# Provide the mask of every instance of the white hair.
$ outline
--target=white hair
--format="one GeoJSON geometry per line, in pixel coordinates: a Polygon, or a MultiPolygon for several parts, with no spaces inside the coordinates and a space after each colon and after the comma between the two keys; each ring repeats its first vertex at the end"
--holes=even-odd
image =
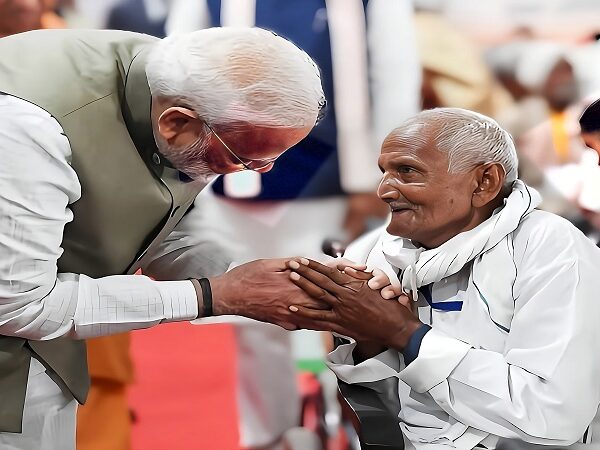
{"type": "Polygon", "coordinates": [[[291,42],[265,29],[228,27],[224,28],[213,28],[170,36],[156,43],[150,53],[146,68],[151,95],[166,98],[194,110],[208,123],[224,125],[245,122],[260,126],[301,128],[314,125],[325,101],[318,67],[310,57],[291,42]]]}
{"type": "Polygon", "coordinates": [[[518,178],[518,158],[513,140],[509,133],[498,125],[493,119],[475,112],[458,108],[436,108],[423,111],[409,119],[390,133],[386,139],[391,140],[394,144],[409,148],[422,148],[433,143],[439,151],[447,153],[448,157],[448,173],[463,173],[479,165],[489,163],[500,163],[505,171],[505,185],[509,185],[518,178]]]}

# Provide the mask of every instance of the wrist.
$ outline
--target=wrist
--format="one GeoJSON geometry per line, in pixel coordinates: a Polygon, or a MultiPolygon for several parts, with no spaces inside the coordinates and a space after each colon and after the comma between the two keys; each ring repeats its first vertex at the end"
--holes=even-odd
{"type": "Polygon", "coordinates": [[[213,316],[224,315],[238,315],[227,297],[227,289],[226,284],[221,276],[216,276],[208,279],[210,283],[212,292],[212,302],[213,316]]]}
{"type": "Polygon", "coordinates": [[[394,349],[400,352],[403,352],[407,346],[411,338],[417,330],[419,330],[424,324],[417,320],[405,323],[403,327],[399,329],[394,333],[390,334],[390,341],[388,344],[389,347],[394,349]]]}

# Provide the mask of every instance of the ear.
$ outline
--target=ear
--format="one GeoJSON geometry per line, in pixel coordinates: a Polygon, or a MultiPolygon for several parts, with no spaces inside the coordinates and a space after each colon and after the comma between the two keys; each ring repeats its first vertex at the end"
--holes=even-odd
{"type": "Polygon", "coordinates": [[[201,128],[201,122],[196,113],[192,110],[187,108],[173,106],[175,107],[169,107],[162,112],[158,119],[157,124],[158,133],[168,142],[171,143],[175,138],[189,133],[196,134],[201,128]]]}
{"type": "Polygon", "coordinates": [[[475,170],[475,176],[476,186],[472,196],[472,205],[479,208],[485,206],[496,198],[502,189],[506,175],[503,166],[498,163],[490,163],[479,166],[475,170]]]}

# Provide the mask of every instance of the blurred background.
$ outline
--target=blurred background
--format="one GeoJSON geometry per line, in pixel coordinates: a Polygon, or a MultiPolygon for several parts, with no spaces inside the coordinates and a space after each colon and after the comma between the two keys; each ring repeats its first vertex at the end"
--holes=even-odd
{"type": "MultiPolygon", "coordinates": [[[[40,28],[105,28],[147,33],[158,37],[215,26],[262,26],[291,39],[319,63],[328,100],[327,114],[308,137],[285,155],[269,174],[246,173],[227,175],[205,190],[195,203],[204,213],[199,225],[234,265],[255,258],[301,255],[323,260],[323,242],[337,242],[340,248],[384,221],[387,212],[375,195],[379,176],[376,161],[381,142],[389,131],[420,109],[445,106],[468,108],[493,117],[513,135],[520,158],[520,177],[543,193],[543,208],[566,217],[597,243],[600,238],[600,167],[598,163],[599,128],[580,129],[579,116],[600,94],[600,1],[594,0],[223,0],[0,0],[0,37],[40,28]]],[[[336,379],[325,369],[324,356],[332,344],[328,335],[306,332],[287,332],[277,327],[238,319],[169,325],[103,340],[101,349],[91,342],[89,354],[94,389],[89,403],[79,410],[78,449],[149,450],[325,449],[344,450],[359,448],[349,414],[338,399],[336,379]]]]}

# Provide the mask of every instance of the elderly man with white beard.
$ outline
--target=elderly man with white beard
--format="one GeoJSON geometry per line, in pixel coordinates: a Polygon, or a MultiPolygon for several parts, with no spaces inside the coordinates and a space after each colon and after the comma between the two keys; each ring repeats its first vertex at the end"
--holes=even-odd
{"type": "Polygon", "coordinates": [[[358,265],[341,262],[337,270],[303,258],[289,261],[290,279],[310,296],[330,305],[331,310],[313,310],[301,304],[289,307],[309,329],[331,330],[348,338],[329,355],[329,366],[343,382],[362,384],[384,394],[383,379],[398,379],[394,404],[389,403],[389,395],[381,395],[391,411],[398,411],[398,421],[408,449],[495,448],[499,438],[514,438],[530,443],[564,446],[574,443],[597,443],[600,430],[600,359],[596,356],[600,341],[600,250],[569,222],[553,214],[534,209],[540,201],[539,194],[517,178],[517,157],[511,137],[491,119],[469,111],[448,108],[424,111],[391,132],[384,142],[379,162],[383,175],[378,194],[392,209],[389,224],[354,243],[344,256],[358,265]]]}
{"type": "Polygon", "coordinates": [[[160,40],[140,34],[112,31],[54,30],[30,32],[0,39],[0,192],[0,244],[3,255],[0,268],[0,448],[68,450],[74,448],[76,403],[85,401],[89,385],[84,339],[113,334],[164,323],[222,314],[238,314],[294,328],[287,307],[292,298],[317,307],[318,302],[300,298],[300,291],[283,276],[285,260],[249,263],[222,277],[200,278],[218,273],[221,255],[205,251],[211,244],[186,224],[185,214],[198,194],[214,176],[241,170],[268,171],[282,153],[305,137],[314,126],[324,102],[318,67],[306,54],[290,42],[266,30],[225,28],[204,30],[160,40]],[[132,275],[139,269],[153,278],[132,275]]]}

